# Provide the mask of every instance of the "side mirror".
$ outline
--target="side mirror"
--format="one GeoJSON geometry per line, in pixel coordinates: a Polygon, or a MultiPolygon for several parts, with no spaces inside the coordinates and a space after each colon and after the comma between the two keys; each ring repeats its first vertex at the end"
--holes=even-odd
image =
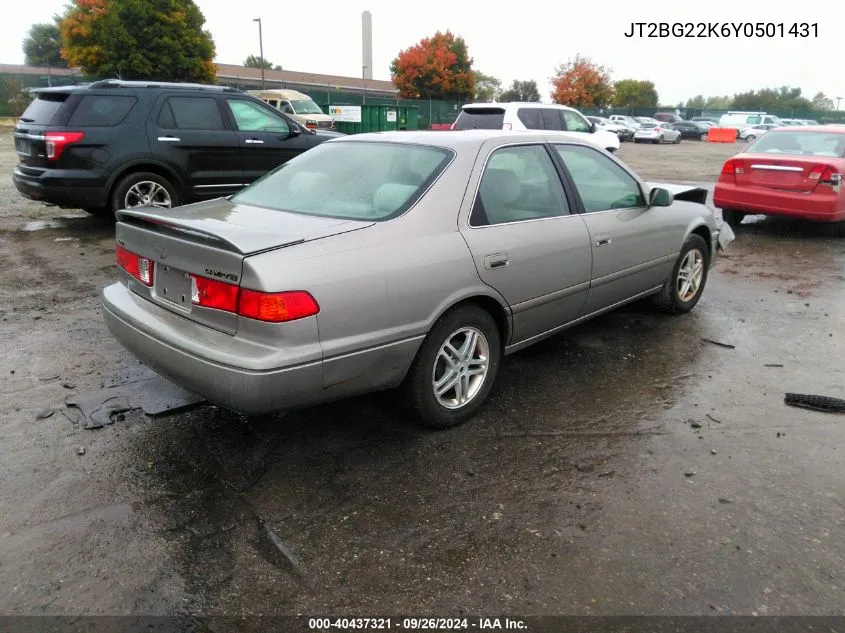
{"type": "Polygon", "coordinates": [[[649,205],[656,207],[668,207],[674,202],[674,196],[671,192],[664,188],[656,187],[651,190],[649,196],[649,205]]]}
{"type": "Polygon", "coordinates": [[[590,125],[590,133],[594,133],[598,130],[597,125],[595,122],[591,122],[590,125]]]}

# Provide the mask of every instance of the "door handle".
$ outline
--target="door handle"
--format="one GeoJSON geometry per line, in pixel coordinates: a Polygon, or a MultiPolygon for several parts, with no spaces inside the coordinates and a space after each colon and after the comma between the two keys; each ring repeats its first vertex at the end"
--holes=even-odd
{"type": "Polygon", "coordinates": [[[486,256],[484,260],[485,268],[489,270],[505,267],[509,264],[509,256],[505,253],[495,254],[486,256]]]}
{"type": "Polygon", "coordinates": [[[263,144],[264,142],[263,140],[253,139],[246,139],[245,142],[247,144],[263,144]]]}
{"type": "Polygon", "coordinates": [[[599,247],[611,244],[611,238],[609,234],[601,234],[596,236],[595,242],[595,246],[599,247]]]}
{"type": "Polygon", "coordinates": [[[177,137],[169,136],[161,136],[157,138],[157,140],[163,142],[179,142],[181,139],[177,137]]]}

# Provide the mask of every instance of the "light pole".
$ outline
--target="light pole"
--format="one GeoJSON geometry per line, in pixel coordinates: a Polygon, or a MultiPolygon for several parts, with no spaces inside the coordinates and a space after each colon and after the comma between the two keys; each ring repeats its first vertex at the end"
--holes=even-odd
{"type": "Polygon", "coordinates": [[[842,97],[836,97],[837,105],[837,112],[839,112],[839,106],[840,102],[842,99],[842,97]]]}
{"type": "Polygon", "coordinates": [[[259,16],[259,18],[253,19],[253,21],[258,23],[259,31],[260,58],[261,72],[261,89],[263,90],[265,87],[265,65],[263,53],[263,45],[262,24],[262,20],[259,16]]]}

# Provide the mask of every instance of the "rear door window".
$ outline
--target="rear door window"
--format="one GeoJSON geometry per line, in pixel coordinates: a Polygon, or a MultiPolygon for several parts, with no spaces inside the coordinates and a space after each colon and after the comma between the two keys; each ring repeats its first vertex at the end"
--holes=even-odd
{"type": "Polygon", "coordinates": [[[540,130],[544,129],[542,109],[538,108],[518,108],[517,115],[519,119],[527,129],[536,130],[540,130]]]}
{"type": "Polygon", "coordinates": [[[162,128],[169,129],[198,130],[224,130],[225,126],[216,99],[212,97],[170,97],[166,101],[159,114],[157,121],[162,128]]]}
{"type": "Polygon", "coordinates": [[[499,130],[503,129],[505,111],[501,108],[470,108],[462,110],[455,123],[455,130],[484,129],[495,129],[499,130]]]}
{"type": "Polygon", "coordinates": [[[31,123],[46,125],[50,124],[54,116],[69,97],[69,93],[42,93],[35,98],[20,117],[21,121],[31,123]]]}
{"type": "Polygon", "coordinates": [[[69,125],[76,126],[101,127],[112,127],[124,120],[137,101],[136,97],[109,95],[90,95],[82,98],[69,121],[69,125]]]}
{"type": "Polygon", "coordinates": [[[559,110],[551,108],[542,109],[542,116],[544,127],[544,129],[561,131],[564,129],[562,119],[559,110]]]}

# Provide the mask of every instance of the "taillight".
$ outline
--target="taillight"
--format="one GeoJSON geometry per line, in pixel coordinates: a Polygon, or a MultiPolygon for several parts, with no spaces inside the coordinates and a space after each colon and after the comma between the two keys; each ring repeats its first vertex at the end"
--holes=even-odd
{"type": "Polygon", "coordinates": [[[315,299],[306,291],[291,291],[275,293],[268,293],[241,288],[235,285],[199,276],[191,275],[192,291],[192,303],[198,306],[232,312],[244,317],[266,322],[278,323],[291,321],[319,314],[319,307],[315,299]]]}
{"type": "Polygon", "coordinates": [[[66,147],[71,144],[78,142],[84,138],[84,132],[48,132],[45,134],[46,148],[46,157],[50,160],[57,160],[61,155],[66,147]]]}
{"type": "Polygon", "coordinates": [[[304,291],[293,291],[277,293],[266,293],[245,289],[241,289],[238,302],[238,314],[245,317],[268,322],[287,322],[319,314],[319,307],[315,299],[308,293],[304,291]]]}
{"type": "Polygon", "coordinates": [[[135,254],[119,245],[116,245],[116,258],[119,265],[129,274],[134,278],[147,286],[152,286],[153,278],[154,262],[147,258],[135,254]]]}
{"type": "Polygon", "coordinates": [[[744,174],[744,165],[741,160],[735,159],[728,159],[725,163],[722,169],[721,173],[729,175],[734,174],[744,174]]]}
{"type": "Polygon", "coordinates": [[[191,275],[191,283],[192,303],[200,306],[232,312],[237,310],[238,293],[239,289],[238,286],[218,281],[203,277],[191,275]]]}

